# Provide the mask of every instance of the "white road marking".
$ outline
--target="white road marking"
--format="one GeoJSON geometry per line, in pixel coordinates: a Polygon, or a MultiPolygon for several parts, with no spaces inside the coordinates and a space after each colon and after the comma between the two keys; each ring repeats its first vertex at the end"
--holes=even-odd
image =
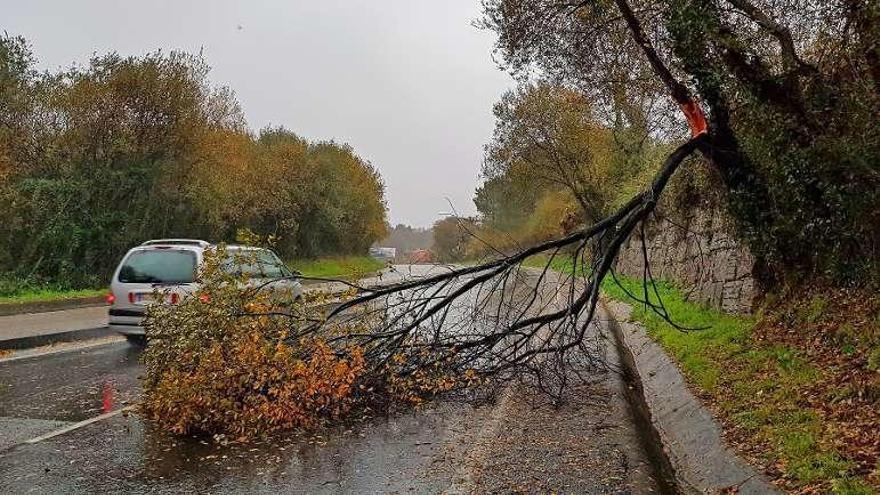
{"type": "Polygon", "coordinates": [[[477,493],[479,479],[482,475],[489,449],[493,441],[501,435],[501,427],[504,419],[513,405],[513,398],[515,394],[516,384],[509,384],[505,388],[486,421],[481,425],[470,448],[453,475],[451,484],[443,491],[443,495],[461,495],[477,493]]]}
{"type": "Polygon", "coordinates": [[[35,348],[16,350],[12,351],[13,355],[5,358],[0,358],[0,363],[10,362],[25,359],[45,356],[88,349],[96,347],[125,341],[123,336],[111,336],[107,337],[82,341],[63,342],[35,348]]]}
{"type": "Polygon", "coordinates": [[[73,431],[80,428],[115,416],[127,411],[132,410],[137,406],[135,405],[130,405],[120,409],[78,422],[57,430],[48,433],[28,440],[24,443],[33,444],[73,431]]]}

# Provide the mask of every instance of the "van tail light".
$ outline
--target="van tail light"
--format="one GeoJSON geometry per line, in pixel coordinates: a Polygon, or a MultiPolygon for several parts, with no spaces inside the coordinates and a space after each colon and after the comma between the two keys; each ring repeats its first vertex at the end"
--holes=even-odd
{"type": "Polygon", "coordinates": [[[211,301],[210,295],[206,294],[201,294],[199,297],[199,301],[203,303],[207,303],[211,301]]]}
{"type": "Polygon", "coordinates": [[[115,303],[116,299],[115,295],[112,292],[107,294],[105,299],[107,304],[111,305],[115,303]]]}
{"type": "Polygon", "coordinates": [[[178,304],[179,300],[179,294],[175,293],[171,293],[170,296],[170,303],[175,305],[178,304]]]}
{"type": "Polygon", "coordinates": [[[135,302],[135,295],[133,292],[129,292],[128,295],[128,299],[129,303],[134,304],[135,302]]]}

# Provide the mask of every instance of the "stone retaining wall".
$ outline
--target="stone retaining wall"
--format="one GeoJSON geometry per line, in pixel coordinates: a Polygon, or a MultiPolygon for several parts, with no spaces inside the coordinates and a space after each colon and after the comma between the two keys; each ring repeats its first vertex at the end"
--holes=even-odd
{"type": "MultiPolygon", "coordinates": [[[[668,217],[660,214],[645,228],[647,250],[652,274],[655,278],[669,280],[684,288],[689,299],[707,303],[712,307],[734,314],[747,314],[751,312],[756,291],[752,274],[754,259],[746,248],[742,246],[729,234],[730,228],[722,213],[715,211],[697,211],[691,216],[683,219],[668,217]]],[[[640,236],[637,232],[623,247],[616,268],[619,273],[638,278],[642,278],[644,266],[640,236]]]]}

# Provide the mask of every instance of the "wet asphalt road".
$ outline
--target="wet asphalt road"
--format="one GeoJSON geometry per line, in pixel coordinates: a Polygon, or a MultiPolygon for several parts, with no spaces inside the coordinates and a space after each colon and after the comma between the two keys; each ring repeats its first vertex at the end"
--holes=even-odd
{"type": "Polygon", "coordinates": [[[389,418],[367,419],[347,426],[308,435],[292,435],[266,443],[243,446],[223,446],[207,440],[175,438],[153,429],[134,414],[121,414],[30,445],[27,440],[122,407],[136,399],[138,392],[139,350],[123,341],[90,348],[0,363],[0,475],[3,493],[170,493],[193,492],[260,493],[438,493],[451,483],[454,467],[450,457],[467,442],[467,436],[483,412],[465,404],[443,403],[389,418]]]}
{"type": "Polygon", "coordinates": [[[0,364],[0,417],[77,422],[108,412],[135,400],[139,392],[139,375],[142,369],[139,363],[140,349],[123,341],[100,346],[32,357],[0,364]]]}
{"type": "Polygon", "coordinates": [[[657,490],[653,470],[640,444],[615,377],[607,376],[595,382],[586,397],[562,411],[540,406],[534,397],[517,391],[500,404],[477,406],[462,402],[445,401],[389,417],[365,418],[348,425],[309,434],[292,434],[258,444],[225,446],[207,439],[173,437],[155,429],[134,414],[117,412],[138,399],[140,367],[140,349],[120,341],[0,362],[0,493],[332,493],[336,494],[417,493],[651,493],[657,490]],[[29,441],[109,412],[109,417],[35,443],[29,441]]]}

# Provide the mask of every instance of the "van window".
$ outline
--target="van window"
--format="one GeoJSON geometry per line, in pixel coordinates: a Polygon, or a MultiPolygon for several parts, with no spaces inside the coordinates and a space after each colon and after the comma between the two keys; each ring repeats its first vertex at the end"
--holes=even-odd
{"type": "Polygon", "coordinates": [[[291,272],[287,268],[273,252],[265,249],[254,249],[242,250],[237,249],[228,251],[224,263],[224,270],[229,273],[235,276],[244,276],[251,279],[259,278],[272,279],[290,276],[291,272]]]}
{"type": "Polygon", "coordinates": [[[197,257],[194,251],[169,249],[157,249],[155,250],[141,250],[133,252],[126,259],[119,273],[118,280],[123,283],[154,283],[169,284],[190,283],[194,281],[196,274],[197,257]]]}

